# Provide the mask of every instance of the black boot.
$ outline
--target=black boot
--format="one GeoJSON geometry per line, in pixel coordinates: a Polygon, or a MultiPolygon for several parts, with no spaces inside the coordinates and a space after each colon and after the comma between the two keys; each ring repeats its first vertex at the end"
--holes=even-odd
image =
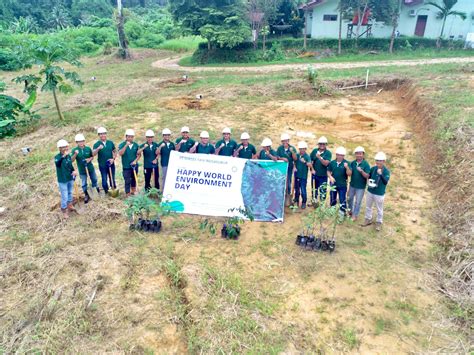
{"type": "Polygon", "coordinates": [[[97,193],[100,194],[100,188],[98,187],[96,187],[97,193]]]}
{"type": "Polygon", "coordinates": [[[85,190],[84,195],[85,193],[84,202],[86,204],[87,204],[91,198],[90,197],[87,190],[86,192],[85,190]]]}

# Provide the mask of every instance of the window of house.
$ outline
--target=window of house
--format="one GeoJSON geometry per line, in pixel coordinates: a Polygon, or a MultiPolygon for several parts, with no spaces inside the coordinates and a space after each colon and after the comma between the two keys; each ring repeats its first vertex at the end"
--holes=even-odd
{"type": "Polygon", "coordinates": [[[323,15],[323,21],[337,21],[338,15],[323,15]]]}

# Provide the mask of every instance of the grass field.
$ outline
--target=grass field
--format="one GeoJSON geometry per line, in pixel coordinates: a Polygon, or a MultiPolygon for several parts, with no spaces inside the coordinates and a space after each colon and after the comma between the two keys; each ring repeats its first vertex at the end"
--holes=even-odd
{"type": "MultiPolygon", "coordinates": [[[[142,51],[133,62],[122,62],[110,57],[87,58],[79,71],[86,84],[69,96],[59,96],[67,118],[63,123],[57,120],[50,96],[41,93],[38,105],[44,118],[35,128],[21,136],[0,142],[0,206],[7,208],[0,221],[0,352],[163,353],[278,353],[355,352],[359,353],[468,352],[470,339],[455,324],[461,318],[468,322],[468,315],[450,305],[437,289],[432,270],[439,235],[445,232],[430,219],[438,204],[423,154],[423,137],[413,133],[416,113],[406,104],[412,91],[333,91],[318,97],[301,72],[254,73],[206,72],[191,74],[189,82],[179,84],[180,72],[153,68],[150,63],[171,55],[168,51],[142,51]],[[170,128],[176,138],[180,126],[190,125],[193,137],[206,128],[214,141],[224,126],[231,126],[234,132],[248,131],[256,144],[268,135],[275,143],[283,130],[291,133],[296,144],[298,132],[329,136],[331,150],[338,143],[351,149],[362,143],[371,157],[379,148],[389,153],[392,176],[386,200],[385,228],[381,233],[345,222],[337,234],[337,250],[333,255],[302,251],[293,244],[306,212],[287,210],[283,224],[245,222],[239,242],[227,241],[199,228],[204,217],[183,215],[165,218],[163,232],[155,235],[129,231],[122,199],[97,197],[67,222],[61,221],[59,210],[53,208],[59,200],[52,159],[56,153],[55,142],[64,137],[72,142],[75,133],[83,131],[90,145],[94,140],[97,126],[107,126],[110,138],[119,143],[126,128],[134,127],[140,142],[146,129],[170,128]],[[188,109],[179,104],[202,93],[206,105],[201,109],[188,109]],[[31,145],[32,153],[23,157],[20,148],[31,145]]],[[[441,64],[428,66],[372,68],[374,82],[406,77],[416,83],[417,93],[439,110],[439,142],[449,142],[462,126],[473,128],[473,65],[441,64]]],[[[362,79],[365,69],[320,70],[321,81],[362,79]]],[[[21,95],[20,87],[10,89],[11,94],[21,95]]],[[[8,80],[18,73],[1,73],[8,80]]],[[[123,180],[118,173],[119,188],[123,191],[123,180]]],[[[210,219],[218,225],[222,220],[210,219]]]]}

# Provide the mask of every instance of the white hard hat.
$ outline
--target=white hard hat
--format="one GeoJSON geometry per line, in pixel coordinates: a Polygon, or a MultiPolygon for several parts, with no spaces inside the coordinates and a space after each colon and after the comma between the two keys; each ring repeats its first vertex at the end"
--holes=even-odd
{"type": "Polygon", "coordinates": [[[242,132],[240,139],[242,140],[246,139],[250,139],[250,135],[246,132],[244,132],[243,134],[242,132]]]}
{"type": "Polygon", "coordinates": [[[231,134],[231,129],[227,127],[223,129],[222,133],[224,134],[228,133],[226,134],[231,134]]]}
{"type": "Polygon", "coordinates": [[[365,153],[365,149],[361,146],[359,146],[354,149],[354,153],[361,152],[365,153]]]}
{"type": "Polygon", "coordinates": [[[107,132],[106,128],[102,127],[99,127],[97,131],[98,134],[107,133],[107,132]]]}
{"type": "Polygon", "coordinates": [[[125,136],[135,136],[135,133],[133,129],[127,129],[125,133],[125,136]]]}
{"type": "Polygon", "coordinates": [[[287,133],[283,133],[282,135],[281,133],[281,141],[285,140],[289,140],[290,138],[290,137],[287,133]]]}
{"type": "Polygon", "coordinates": [[[272,145],[272,143],[271,139],[267,138],[264,138],[261,144],[262,147],[268,147],[272,145]]]}
{"type": "Polygon", "coordinates": [[[377,161],[384,161],[386,160],[386,156],[384,152],[378,152],[375,156],[374,160],[375,159],[377,161]]]}
{"type": "Polygon", "coordinates": [[[164,130],[163,128],[162,135],[171,135],[171,133],[170,129],[166,128],[164,130]]]}
{"type": "Polygon", "coordinates": [[[304,149],[309,147],[308,146],[306,142],[302,141],[301,140],[298,144],[298,148],[300,149],[304,149]]]}
{"type": "Polygon", "coordinates": [[[343,147],[338,147],[336,150],[336,155],[346,155],[346,149],[343,147]]]}
{"type": "Polygon", "coordinates": [[[200,134],[200,138],[209,138],[209,133],[206,131],[202,131],[200,134]]]}
{"type": "Polygon", "coordinates": [[[85,141],[85,138],[83,134],[77,134],[75,137],[75,142],[85,141]]]}
{"type": "Polygon", "coordinates": [[[318,140],[318,144],[327,144],[328,142],[327,138],[325,136],[321,136],[318,140]]]}
{"type": "Polygon", "coordinates": [[[148,137],[154,137],[155,135],[153,131],[154,130],[150,130],[150,129],[146,131],[145,136],[148,137]]]}
{"type": "Polygon", "coordinates": [[[58,141],[57,144],[57,148],[61,148],[69,146],[68,142],[66,140],[62,139],[58,141]]]}
{"type": "Polygon", "coordinates": [[[188,132],[189,132],[189,127],[185,126],[184,125],[181,129],[181,133],[188,132]]]}

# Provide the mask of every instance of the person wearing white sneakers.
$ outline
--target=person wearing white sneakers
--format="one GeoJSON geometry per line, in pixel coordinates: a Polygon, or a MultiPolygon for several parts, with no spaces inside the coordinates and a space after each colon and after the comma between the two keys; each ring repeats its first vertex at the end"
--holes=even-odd
{"type": "Polygon", "coordinates": [[[234,153],[237,148],[237,143],[233,140],[231,138],[231,129],[227,127],[222,130],[223,138],[215,143],[215,155],[230,156],[228,157],[233,156],[234,153]]]}
{"type": "Polygon", "coordinates": [[[201,141],[200,143],[196,142],[192,148],[191,147],[190,153],[207,154],[215,154],[215,149],[213,145],[209,143],[209,133],[206,131],[202,131],[200,134],[201,141]]]}
{"type": "Polygon", "coordinates": [[[115,190],[116,186],[115,175],[115,160],[117,156],[116,148],[114,142],[107,139],[107,130],[103,127],[99,127],[97,131],[99,139],[93,146],[93,156],[98,155],[98,160],[99,170],[101,174],[102,185],[103,191],[107,194],[109,189],[108,182],[108,177],[111,172],[110,180],[111,179],[113,186],[109,187],[115,190]]]}
{"type": "Polygon", "coordinates": [[[156,189],[160,189],[159,180],[159,171],[158,167],[157,154],[158,144],[154,140],[155,133],[150,128],[145,134],[146,142],[139,146],[138,154],[143,155],[144,161],[144,170],[145,190],[148,191],[151,187],[151,178],[153,174],[153,183],[156,189]]]}
{"type": "Polygon", "coordinates": [[[68,211],[74,212],[75,208],[73,206],[73,194],[74,180],[77,175],[72,163],[71,157],[69,153],[69,146],[68,142],[62,139],[57,142],[57,148],[59,149],[59,153],[54,158],[55,162],[56,172],[59,190],[61,195],[61,208],[64,218],[69,218],[68,211]]]}
{"type": "Polygon", "coordinates": [[[310,157],[306,152],[308,147],[306,142],[302,141],[298,143],[299,153],[295,155],[295,188],[295,202],[298,207],[299,203],[300,193],[302,198],[302,203],[301,208],[304,209],[306,208],[307,198],[307,188],[308,170],[311,170],[311,173],[314,173],[313,168],[310,157]]]}
{"type": "Polygon", "coordinates": [[[350,167],[352,172],[349,190],[348,195],[348,209],[353,221],[356,221],[359,215],[360,211],[361,204],[363,199],[370,171],[370,166],[365,159],[365,151],[363,147],[359,146],[354,149],[355,160],[351,162],[350,167]]]}
{"type": "Polygon", "coordinates": [[[253,145],[249,143],[250,137],[250,136],[247,132],[243,132],[241,135],[241,144],[239,144],[233,156],[245,159],[256,159],[256,149],[253,145]]]}
{"type": "Polygon", "coordinates": [[[261,144],[262,149],[260,150],[258,155],[258,159],[263,160],[270,160],[277,161],[278,159],[277,152],[271,148],[272,144],[272,141],[268,138],[264,138],[261,144]]]}
{"type": "Polygon", "coordinates": [[[376,226],[375,228],[378,232],[382,229],[383,217],[383,209],[386,187],[390,178],[390,172],[385,165],[386,159],[386,155],[382,152],[378,152],[375,156],[375,161],[376,165],[371,168],[369,173],[367,197],[366,200],[366,205],[365,220],[362,226],[367,226],[372,224],[373,213],[372,209],[374,202],[377,210],[376,226]]]}
{"type": "Polygon", "coordinates": [[[136,174],[138,174],[138,166],[137,162],[140,157],[138,144],[134,141],[135,133],[133,129],[127,129],[125,133],[125,140],[119,145],[118,149],[119,149],[118,153],[122,158],[122,162],[123,176],[125,184],[125,192],[127,197],[132,194],[136,194],[137,181],[136,181],[133,170],[135,169],[136,174]]]}
{"type": "Polygon", "coordinates": [[[91,198],[88,192],[88,175],[91,181],[92,188],[96,188],[96,189],[99,194],[100,190],[97,185],[97,178],[95,170],[92,161],[94,159],[92,149],[88,146],[85,145],[85,138],[83,134],[76,134],[75,139],[77,145],[72,151],[72,162],[76,161],[77,166],[81,180],[82,185],[82,189],[84,193],[84,203],[88,203],[91,198]]]}
{"type": "Polygon", "coordinates": [[[194,145],[195,145],[195,141],[189,136],[189,127],[185,126],[184,125],[181,129],[181,131],[182,137],[178,138],[176,141],[175,150],[183,153],[185,152],[189,152],[194,145]]]}
{"type": "Polygon", "coordinates": [[[336,159],[331,161],[328,166],[327,173],[330,183],[330,187],[335,187],[335,190],[330,192],[330,205],[335,206],[337,202],[337,198],[339,195],[340,213],[345,214],[346,209],[346,205],[347,185],[348,177],[352,175],[352,172],[349,166],[349,162],[345,160],[346,150],[344,147],[338,147],[336,150],[336,159]]]}
{"type": "Polygon", "coordinates": [[[163,139],[160,143],[158,148],[157,153],[160,158],[160,162],[162,169],[162,174],[163,178],[162,185],[162,189],[163,191],[166,179],[167,170],[169,162],[170,156],[170,152],[175,149],[175,144],[170,140],[171,132],[168,128],[164,128],[162,132],[163,139]]]}
{"type": "MultiPolygon", "coordinates": [[[[319,201],[325,201],[326,197],[327,181],[328,181],[327,168],[331,160],[332,156],[331,152],[327,148],[328,141],[326,137],[323,136],[318,139],[318,147],[313,150],[310,155],[311,159],[313,163],[313,169],[315,172],[312,176],[312,184],[311,182],[312,190],[312,200],[318,200],[318,194],[321,193],[319,197],[319,201]]],[[[316,207],[319,202],[316,201],[316,207]]]]}

